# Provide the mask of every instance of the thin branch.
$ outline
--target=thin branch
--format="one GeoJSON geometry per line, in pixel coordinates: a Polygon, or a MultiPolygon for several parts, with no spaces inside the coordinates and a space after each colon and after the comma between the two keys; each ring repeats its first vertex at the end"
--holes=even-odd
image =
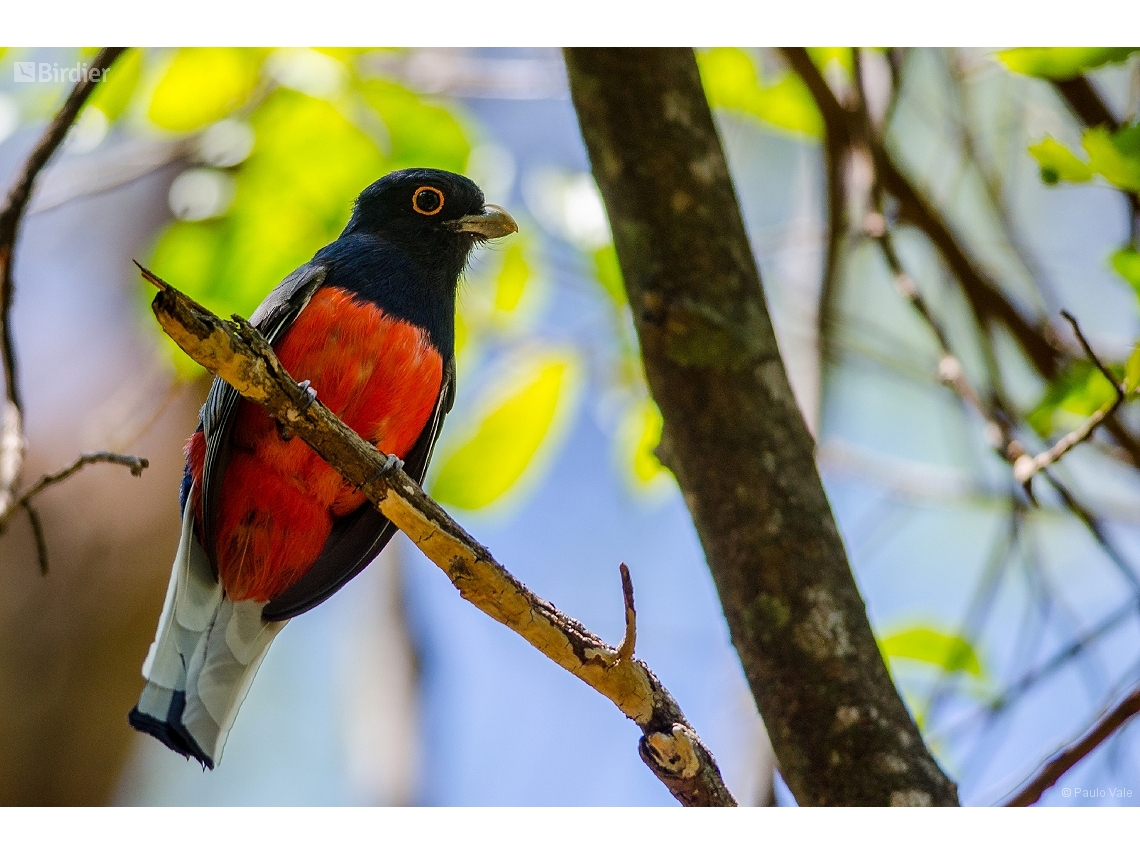
{"type": "Polygon", "coordinates": [[[47,576],[49,572],[49,564],[46,538],[43,526],[38,513],[30,503],[25,502],[21,504],[28,516],[36,546],[38,562],[41,576],[47,576]]]}
{"type": "Polygon", "coordinates": [[[542,653],[604,695],[643,730],[638,750],[645,762],[683,805],[736,805],[714,761],[668,691],[639,659],[623,659],[620,652],[528,590],[401,470],[386,471],[386,458],[298,385],[283,368],[263,336],[243,318],[226,323],[143,268],[143,276],[160,289],[151,306],[165,332],[198,363],[235,388],[241,395],[262,406],[352,483],[430,559],[446,573],[461,595],[482,611],[523,637],[542,653]]]}
{"type": "Polygon", "coordinates": [[[128,467],[133,475],[137,477],[149,466],[149,461],[144,458],[107,452],[84,453],[75,461],[63,469],[40,478],[35,484],[16,499],[11,508],[0,515],[0,535],[20,505],[24,506],[49,486],[62,482],[89,465],[96,463],[109,463],[128,467]]]}
{"type": "Polygon", "coordinates": [[[86,76],[74,88],[62,107],[52,120],[20,170],[0,211],[0,364],[3,368],[6,400],[0,413],[0,518],[10,512],[22,469],[26,445],[23,429],[22,400],[19,385],[10,317],[14,293],[13,269],[15,245],[20,223],[28,204],[36,178],[63,141],[83,106],[105,71],[126,48],[103,48],[93,60],[86,76]]]}
{"type": "Polygon", "coordinates": [[[1084,336],[1075,318],[1066,311],[1061,311],[1062,316],[1072,325],[1074,333],[1086,354],[1097,368],[1110,382],[1115,393],[1115,398],[1092,414],[1078,427],[1058,440],[1051,448],[1030,458],[1027,454],[1015,461],[1013,471],[1019,483],[1026,484],[1039,472],[1055,463],[1075,447],[1089,439],[1097,427],[1113,415],[1126,399],[1127,389],[1100,360],[1084,336]]]}
{"type": "Polygon", "coordinates": [[[1107,739],[1121,728],[1140,711],[1140,687],[1137,687],[1114,707],[1097,720],[1081,737],[1055,754],[1043,766],[1016,794],[1005,802],[1005,806],[1028,806],[1033,804],[1066,773],[1090,754],[1107,739]]]}
{"type": "Polygon", "coordinates": [[[619,568],[621,577],[625,615],[625,632],[621,643],[617,651],[617,658],[615,662],[629,661],[633,658],[636,642],[636,612],[632,582],[628,568],[625,563],[620,563],[619,568]]]}
{"type": "Polygon", "coordinates": [[[784,57],[808,87],[830,132],[852,141],[860,140],[870,152],[878,179],[885,190],[899,202],[901,216],[922,230],[955,274],[981,326],[995,320],[1005,326],[1037,369],[1045,376],[1051,378],[1057,373],[1060,353],[1042,328],[1025,317],[994,282],[977,266],[936,208],[915,188],[865,122],[858,111],[848,109],[841,104],[803,48],[781,48],[784,57]]]}

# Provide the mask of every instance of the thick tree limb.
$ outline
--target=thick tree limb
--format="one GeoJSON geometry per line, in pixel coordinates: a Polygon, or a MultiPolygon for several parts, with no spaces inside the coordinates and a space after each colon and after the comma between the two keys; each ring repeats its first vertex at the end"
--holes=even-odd
{"type": "Polygon", "coordinates": [[[1042,767],[1016,794],[1005,802],[1005,806],[1031,806],[1064,775],[1140,712],[1140,688],[1136,688],[1120,702],[1096,721],[1081,737],[1055,754],[1042,767]]]}
{"type": "MultiPolygon", "coordinates": [[[[36,178],[60,145],[102,75],[89,75],[74,87],[67,100],[48,126],[18,174],[0,211],[0,363],[3,367],[6,399],[0,406],[0,519],[9,512],[13,503],[23,465],[26,443],[23,427],[22,404],[10,318],[14,292],[13,272],[14,250],[20,223],[29,201],[36,178]]],[[[105,71],[126,48],[104,48],[94,58],[89,70],[105,71]]]]}
{"type": "Polygon", "coordinates": [[[651,392],[665,419],[660,455],[677,477],[702,543],[740,660],[773,744],[783,776],[800,804],[957,804],[956,789],[931,756],[887,674],[813,461],[813,444],[786,377],[729,173],[691,49],[568,49],[565,54],[572,94],[596,179],[606,204],[651,392]]]}
{"type": "Polygon", "coordinates": [[[307,443],[403,531],[421,551],[446,573],[461,595],[497,621],[518,633],[539,651],[608,698],[643,730],[638,750],[645,762],[683,805],[735,806],[712,756],[687,721],[674,699],[642,661],[633,658],[632,588],[625,573],[623,580],[627,617],[626,643],[617,650],[528,590],[468,534],[403,471],[384,472],[387,458],[353,432],[318,400],[311,402],[305,390],[288,375],[261,334],[240,317],[226,323],[144,269],[144,276],[160,289],[151,306],[163,329],[193,359],[249,399],[263,406],[287,429],[307,443]]]}

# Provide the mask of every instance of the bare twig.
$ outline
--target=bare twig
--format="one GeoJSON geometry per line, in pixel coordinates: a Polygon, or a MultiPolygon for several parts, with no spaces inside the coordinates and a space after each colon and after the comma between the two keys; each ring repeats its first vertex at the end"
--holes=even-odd
{"type": "Polygon", "coordinates": [[[38,513],[31,504],[26,502],[21,504],[27,514],[37,549],[38,562],[41,576],[47,576],[49,572],[49,564],[46,538],[41,520],[38,513]]]}
{"type": "Polygon", "coordinates": [[[1052,756],[1017,793],[1005,802],[1005,806],[1028,806],[1033,804],[1065,774],[1122,727],[1140,711],[1140,687],[1139,686],[1095,722],[1081,737],[1052,756]]]}
{"type": "MultiPolygon", "coordinates": [[[[386,459],[297,384],[283,368],[263,336],[246,321],[224,322],[143,268],[143,275],[160,289],[151,306],[164,330],[190,357],[236,389],[240,394],[265,408],[353,484],[429,558],[444,571],[462,596],[488,615],[519,634],[549,658],[608,698],[643,730],[638,753],[683,805],[736,805],[712,757],[663,685],[639,659],[629,658],[531,592],[516,579],[401,470],[386,471],[386,459]]],[[[627,621],[632,603],[627,595],[627,621]]]]}
{"type": "Polygon", "coordinates": [[[10,317],[14,291],[13,273],[15,244],[20,223],[29,201],[36,178],[63,141],[83,106],[105,71],[126,48],[103,48],[92,61],[88,74],[74,88],[37,143],[18,174],[0,211],[0,363],[3,367],[6,397],[0,417],[0,517],[10,512],[22,469],[26,443],[23,430],[22,401],[19,385],[10,317]]]}
{"type": "MultiPolygon", "coordinates": [[[[132,475],[138,477],[149,465],[149,461],[144,458],[107,452],[84,453],[66,468],[42,477],[31,487],[17,498],[15,505],[24,505],[49,486],[62,482],[87,466],[96,463],[109,463],[128,467],[132,475]]],[[[6,524],[15,512],[13,507],[7,514],[0,516],[0,533],[2,533],[6,524]]]]}
{"type": "Polygon", "coordinates": [[[49,570],[46,536],[38,513],[30,503],[33,498],[48,487],[66,480],[89,464],[104,462],[117,464],[129,467],[132,475],[140,476],[143,470],[149,466],[148,460],[132,456],[116,454],[108,452],[96,452],[82,455],[69,466],[55,473],[43,476],[39,481],[13,501],[0,515],[0,536],[4,533],[11,519],[21,507],[25,510],[29,518],[37,549],[37,556],[41,575],[47,575],[49,570]]]}
{"type": "Polygon", "coordinates": [[[626,563],[621,563],[619,567],[621,577],[625,615],[625,632],[621,643],[618,649],[616,662],[627,661],[631,660],[635,651],[636,639],[636,612],[634,602],[632,581],[626,563]]]}
{"type": "Polygon", "coordinates": [[[1026,484],[1038,473],[1059,460],[1076,446],[1088,440],[1098,426],[1113,415],[1125,400],[1128,390],[1100,360],[1084,336],[1075,318],[1066,311],[1061,311],[1062,316],[1072,325],[1074,333],[1086,354],[1096,367],[1110,382],[1115,393],[1114,399],[1089,416],[1081,425],[1061,438],[1049,449],[1032,457],[1025,455],[1015,461],[1013,471],[1019,483],[1026,484]]]}

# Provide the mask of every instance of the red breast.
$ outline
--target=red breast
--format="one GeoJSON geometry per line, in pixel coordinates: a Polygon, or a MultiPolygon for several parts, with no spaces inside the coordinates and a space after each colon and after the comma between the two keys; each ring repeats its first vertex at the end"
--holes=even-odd
{"type": "MultiPolygon", "coordinates": [[[[357,509],[366,500],[300,439],[282,440],[274,422],[262,408],[243,399],[238,405],[231,437],[231,453],[221,489],[216,535],[217,566],[229,599],[267,601],[279,595],[308,570],[324,547],[335,518],[357,509]]],[[[325,405],[382,452],[405,457],[420,436],[436,404],[442,380],[443,360],[421,328],[385,314],[380,308],[336,287],[321,288],[275,347],[279,360],[296,380],[308,379],[325,405]]],[[[194,484],[200,484],[205,455],[205,441],[201,432],[193,434],[186,449],[194,484]]]]}

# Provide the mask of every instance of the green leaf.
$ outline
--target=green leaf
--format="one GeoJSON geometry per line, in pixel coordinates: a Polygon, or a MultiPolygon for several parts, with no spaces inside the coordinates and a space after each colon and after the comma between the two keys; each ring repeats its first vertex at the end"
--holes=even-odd
{"type": "Polygon", "coordinates": [[[525,473],[532,475],[541,460],[548,459],[577,397],[577,358],[570,354],[560,353],[533,357],[517,369],[518,375],[507,387],[492,395],[493,403],[485,407],[483,417],[465,439],[442,456],[430,491],[437,501],[464,510],[484,509],[500,500],[521,482],[525,473]]]}
{"type": "Polygon", "coordinates": [[[1061,181],[1077,183],[1090,181],[1093,176],[1092,168],[1078,157],[1062,143],[1050,136],[1040,142],[1030,146],[1028,150],[1039,164],[1042,180],[1047,184],[1055,184],[1061,181]]]}
{"type": "Polygon", "coordinates": [[[630,405],[622,419],[617,436],[618,455],[631,478],[632,485],[637,489],[652,488],[672,481],[672,473],[658,459],[655,452],[661,440],[663,420],[659,410],[651,398],[646,397],[630,405]]]}
{"type": "Polygon", "coordinates": [[[1040,402],[1026,418],[1027,423],[1043,438],[1047,438],[1059,430],[1071,429],[1115,397],[1115,391],[1106,377],[1089,360],[1074,363],[1050,384],[1040,402]]]}
{"type": "Polygon", "coordinates": [[[891,634],[881,639],[879,643],[884,657],[909,659],[934,665],[944,671],[954,673],[966,673],[979,678],[983,676],[982,664],[973,646],[964,638],[955,634],[948,634],[928,626],[921,626],[891,634]]]}
{"type": "Polygon", "coordinates": [[[153,123],[164,129],[180,132],[194,131],[222,118],[247,101],[256,87],[265,51],[233,48],[182,48],[177,51],[154,91],[147,115],[153,123]]]}
{"type": "Polygon", "coordinates": [[[853,79],[854,69],[853,49],[849,47],[810,47],[806,49],[813,63],[823,72],[829,63],[835,62],[843,69],[849,79],[853,79]]]}
{"type": "Polygon", "coordinates": [[[1134,348],[1127,360],[1125,366],[1125,387],[1129,393],[1134,392],[1140,384],[1140,342],[1134,348]]]}
{"type": "Polygon", "coordinates": [[[143,62],[143,50],[138,48],[130,48],[118,58],[114,64],[107,70],[104,80],[96,87],[87,104],[97,108],[111,121],[119,117],[128,105],[141,77],[143,62]]]}
{"type": "Polygon", "coordinates": [[[743,113],[764,123],[796,135],[819,138],[823,130],[822,120],[809,91],[797,75],[786,71],[775,83],[766,87],[762,85],[759,71],[748,52],[738,48],[716,48],[698,53],[698,63],[705,91],[711,106],[743,113]]]}
{"type": "Polygon", "coordinates": [[[1114,253],[1111,258],[1111,263],[1114,270],[1131,285],[1140,298],[1140,252],[1131,247],[1125,247],[1114,253]]]}
{"type": "Polygon", "coordinates": [[[1105,127],[1099,126],[1086,131],[1083,137],[1083,144],[1090,157],[1090,167],[1095,172],[1117,187],[1129,191],[1140,192],[1140,125],[1134,124],[1123,128],[1111,135],[1105,127]]]}
{"type": "Polygon", "coordinates": [[[996,56],[1012,71],[1030,76],[1048,79],[1069,79],[1089,70],[1111,63],[1121,62],[1139,48],[1062,47],[1058,48],[1017,48],[1001,51],[996,56]]]}
{"type": "Polygon", "coordinates": [[[620,267],[614,246],[610,244],[595,251],[593,258],[595,278],[616,306],[620,307],[626,304],[626,296],[620,267]]]}

